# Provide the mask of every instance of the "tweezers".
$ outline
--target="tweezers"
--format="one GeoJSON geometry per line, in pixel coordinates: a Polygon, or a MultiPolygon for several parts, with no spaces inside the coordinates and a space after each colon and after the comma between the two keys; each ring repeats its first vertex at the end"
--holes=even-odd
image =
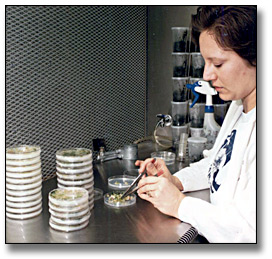
{"type": "Polygon", "coordinates": [[[130,186],[124,193],[121,197],[121,199],[125,198],[125,197],[134,192],[138,190],[140,188],[137,185],[138,183],[145,174],[146,176],[146,172],[142,172],[144,173],[139,174],[137,177],[130,186]],[[136,188],[135,186],[136,184],[136,188]]]}
{"type": "MultiPolygon", "coordinates": [[[[121,197],[121,199],[125,198],[125,197],[134,192],[138,190],[140,188],[137,186],[138,183],[144,175],[147,175],[146,171],[142,172],[144,173],[139,174],[139,176],[137,176],[137,177],[130,186],[124,193],[121,197]],[[135,186],[136,184],[136,187],[133,186],[135,186]]],[[[152,159],[151,163],[155,163],[156,159],[157,158],[153,158],[153,161],[152,159]]]]}

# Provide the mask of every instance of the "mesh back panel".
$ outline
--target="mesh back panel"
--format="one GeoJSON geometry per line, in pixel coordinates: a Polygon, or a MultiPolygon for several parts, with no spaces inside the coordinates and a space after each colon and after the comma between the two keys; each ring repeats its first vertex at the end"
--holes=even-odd
{"type": "Polygon", "coordinates": [[[146,7],[136,6],[6,6],[6,145],[33,144],[41,146],[43,181],[55,176],[55,154],[57,150],[70,147],[79,147],[92,148],[92,138],[105,138],[108,150],[115,150],[145,135],[146,85],[146,7]]]}

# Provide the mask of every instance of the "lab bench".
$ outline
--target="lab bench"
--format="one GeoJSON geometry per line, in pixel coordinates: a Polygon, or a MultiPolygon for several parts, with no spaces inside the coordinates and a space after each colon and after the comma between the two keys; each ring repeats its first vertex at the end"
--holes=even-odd
{"type": "MultiPolygon", "coordinates": [[[[150,203],[138,197],[135,204],[131,206],[120,208],[113,208],[105,205],[103,197],[95,201],[94,207],[91,211],[91,216],[87,227],[78,231],[68,232],[63,232],[52,229],[49,225],[50,214],[48,210],[48,193],[57,187],[57,179],[56,177],[43,182],[42,187],[42,201],[43,211],[39,216],[25,220],[14,220],[6,217],[6,243],[98,243],[102,244],[107,243],[176,243],[191,227],[191,225],[174,218],[161,213],[150,203]]],[[[138,168],[134,164],[133,160],[116,159],[100,163],[94,163],[93,169],[94,179],[94,186],[102,190],[104,194],[110,191],[107,180],[110,176],[123,174],[125,170],[138,168]]],[[[187,195],[209,201],[209,190],[198,191],[185,194],[187,195]]],[[[167,166],[172,173],[188,165],[177,161],[174,165],[167,166]]],[[[144,159],[149,154],[139,152],[139,158],[144,159]]]]}

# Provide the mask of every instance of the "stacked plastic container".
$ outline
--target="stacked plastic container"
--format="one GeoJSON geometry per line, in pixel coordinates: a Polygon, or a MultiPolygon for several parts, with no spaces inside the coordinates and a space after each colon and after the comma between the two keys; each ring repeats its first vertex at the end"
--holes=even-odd
{"type": "Polygon", "coordinates": [[[74,148],[70,149],[65,149],[57,151],[56,156],[56,163],[57,177],[58,187],[60,188],[75,187],[79,187],[84,188],[88,191],[89,195],[89,203],[90,211],[94,206],[94,181],[93,170],[92,161],[93,163],[92,156],[92,152],[90,149],[78,148],[74,148]]]}
{"type": "Polygon", "coordinates": [[[79,230],[86,227],[89,223],[89,219],[91,214],[89,207],[89,195],[87,190],[83,188],[71,187],[66,188],[60,188],[52,190],[49,194],[49,209],[50,215],[49,224],[51,228],[61,231],[68,232],[79,230]]]}
{"type": "Polygon", "coordinates": [[[42,211],[42,195],[41,191],[42,187],[42,176],[40,155],[41,151],[40,147],[36,146],[29,146],[25,145],[23,146],[10,147],[6,149],[6,216],[13,219],[28,219],[39,215],[42,211]]]}

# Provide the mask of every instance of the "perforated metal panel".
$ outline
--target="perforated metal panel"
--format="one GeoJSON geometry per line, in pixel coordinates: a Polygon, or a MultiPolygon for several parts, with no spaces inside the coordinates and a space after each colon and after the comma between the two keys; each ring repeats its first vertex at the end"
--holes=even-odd
{"type": "Polygon", "coordinates": [[[55,175],[55,154],[57,150],[69,147],[79,147],[92,148],[92,138],[105,138],[108,150],[114,150],[141,137],[145,136],[146,78],[146,7],[136,6],[6,6],[6,145],[33,144],[41,146],[42,150],[41,156],[42,160],[43,180],[50,178],[55,175]]]}

